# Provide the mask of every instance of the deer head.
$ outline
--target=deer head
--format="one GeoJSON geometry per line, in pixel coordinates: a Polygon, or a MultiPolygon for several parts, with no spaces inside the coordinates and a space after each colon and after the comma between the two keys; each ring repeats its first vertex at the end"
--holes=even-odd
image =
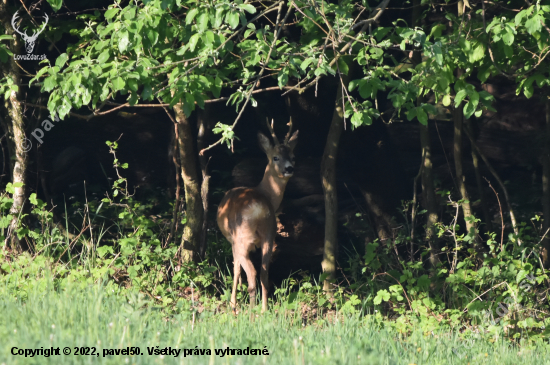
{"type": "Polygon", "coordinates": [[[272,124],[267,123],[268,128],[273,138],[274,144],[272,145],[268,137],[267,137],[261,133],[258,134],[259,145],[266,154],[268,158],[268,164],[272,169],[273,173],[280,179],[288,180],[293,175],[294,171],[295,158],[293,152],[298,140],[298,130],[291,135],[292,129],[292,119],[290,119],[289,126],[289,130],[282,145],[280,144],[277,137],[274,132],[272,124]]]}
{"type": "Polygon", "coordinates": [[[16,32],[21,35],[25,43],[26,52],[31,54],[33,50],[35,45],[35,42],[39,34],[44,30],[46,25],[47,25],[49,19],[46,13],[45,16],[45,22],[42,27],[38,32],[34,32],[32,36],[28,36],[25,30],[25,33],[20,32],[18,28],[15,23],[18,18],[18,11],[13,15],[11,24],[15,32],[16,32]]]}

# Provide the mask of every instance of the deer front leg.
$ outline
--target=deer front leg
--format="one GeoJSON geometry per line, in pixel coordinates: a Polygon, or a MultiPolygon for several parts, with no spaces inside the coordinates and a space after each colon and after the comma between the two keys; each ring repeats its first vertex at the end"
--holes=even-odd
{"type": "Polygon", "coordinates": [[[268,273],[270,261],[271,260],[272,248],[273,245],[269,242],[265,242],[262,248],[262,264],[261,269],[260,278],[262,289],[262,313],[268,310],[268,298],[269,286],[268,273]]]}
{"type": "Polygon", "coordinates": [[[241,265],[238,259],[239,258],[234,257],[234,277],[232,289],[231,299],[230,304],[234,312],[236,311],[236,294],[238,285],[241,279],[240,277],[241,275],[241,265]]]}

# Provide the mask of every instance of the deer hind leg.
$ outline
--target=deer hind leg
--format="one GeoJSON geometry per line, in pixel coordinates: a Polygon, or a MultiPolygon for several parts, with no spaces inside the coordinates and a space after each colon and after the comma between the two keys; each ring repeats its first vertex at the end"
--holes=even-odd
{"type": "Polygon", "coordinates": [[[249,257],[248,253],[245,255],[241,256],[240,263],[246,273],[248,282],[248,289],[250,301],[250,305],[251,309],[255,306],[256,292],[256,271],[252,262],[249,257]]]}
{"type": "Polygon", "coordinates": [[[272,253],[273,249],[273,244],[274,236],[265,239],[262,245],[262,263],[260,277],[261,284],[262,290],[262,313],[268,310],[268,297],[269,287],[268,272],[272,253]]]}
{"type": "Polygon", "coordinates": [[[236,309],[236,294],[238,285],[241,281],[241,265],[238,259],[234,257],[234,275],[232,291],[230,304],[234,312],[236,309]]]}

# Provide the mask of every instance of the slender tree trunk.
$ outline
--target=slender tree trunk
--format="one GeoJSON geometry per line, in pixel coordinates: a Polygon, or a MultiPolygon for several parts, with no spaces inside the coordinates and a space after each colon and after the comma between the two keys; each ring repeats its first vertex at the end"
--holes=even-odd
{"type": "Polygon", "coordinates": [[[423,163],[421,175],[421,179],[423,200],[425,201],[427,211],[426,224],[426,240],[428,243],[430,250],[430,254],[429,258],[430,264],[434,267],[440,262],[439,255],[439,248],[435,231],[435,226],[438,221],[438,209],[437,198],[435,193],[433,173],[433,168],[430,136],[429,131],[429,124],[425,125],[419,122],[420,128],[420,139],[422,150],[423,163]]]}
{"type": "MultiPolygon", "coordinates": [[[[475,174],[477,187],[485,224],[486,232],[492,232],[492,221],[488,206],[484,192],[482,179],[481,174],[479,170],[479,157],[477,152],[473,144],[471,144],[471,152],[472,158],[475,174]]],[[[470,135],[475,138],[473,126],[472,122],[469,118],[466,122],[466,127],[469,131],[470,135]]]]}
{"type": "MultiPolygon", "coordinates": [[[[457,183],[462,201],[460,205],[462,209],[468,234],[474,239],[476,239],[476,229],[472,214],[468,191],[466,190],[465,177],[463,173],[462,145],[463,139],[463,121],[464,119],[462,105],[460,105],[453,110],[454,134],[454,159],[457,183]]],[[[461,70],[458,70],[458,77],[461,73],[461,70]]]]}
{"type": "MultiPolygon", "coordinates": [[[[174,203],[172,215],[172,221],[170,227],[170,232],[167,238],[166,242],[166,246],[168,246],[177,234],[178,228],[178,222],[179,218],[178,215],[180,208],[180,194],[181,188],[179,174],[180,176],[181,167],[178,161],[179,150],[178,139],[178,124],[174,120],[174,132],[173,137],[171,141],[172,161],[174,165],[175,171],[175,176],[176,186],[174,203]]],[[[168,109],[164,108],[167,113],[171,119],[171,115],[168,109]]]]}
{"type": "Polygon", "coordinates": [[[186,206],[186,214],[187,222],[184,229],[180,248],[181,252],[181,261],[186,262],[192,261],[198,259],[198,251],[200,247],[203,219],[203,207],[201,199],[201,189],[200,176],[197,169],[195,148],[194,147],[194,138],[190,124],[188,119],[183,111],[181,104],[175,104],[174,109],[178,130],[178,139],[177,141],[180,155],[181,171],[184,186],[186,206]]]}
{"type": "MultiPolygon", "coordinates": [[[[199,161],[202,175],[201,194],[204,214],[201,237],[200,251],[200,255],[204,258],[207,246],[208,210],[209,212],[209,182],[210,176],[208,170],[209,157],[204,154],[199,154],[199,161]]],[[[210,129],[206,126],[208,115],[208,106],[205,106],[205,110],[198,110],[198,135],[197,142],[199,151],[207,147],[207,133],[210,129]]]]}
{"type": "MultiPolygon", "coordinates": [[[[13,204],[10,210],[10,214],[13,215],[9,228],[11,248],[18,251],[22,248],[16,233],[21,214],[23,210],[26,199],[26,183],[27,177],[28,157],[27,153],[31,146],[29,145],[30,141],[25,137],[25,123],[20,98],[21,94],[19,88],[19,92],[11,91],[4,104],[7,111],[8,118],[5,122],[8,135],[8,142],[12,164],[11,174],[12,182],[15,186],[13,197],[13,204]]],[[[21,85],[21,79],[18,66],[12,57],[7,64],[1,64],[2,72],[3,76],[12,79],[14,84],[21,85]]],[[[14,31],[11,26],[10,20],[11,16],[8,11],[6,2],[0,2],[0,18],[6,29],[7,35],[13,35],[14,31]]],[[[11,51],[15,54],[19,54],[21,47],[21,39],[15,38],[11,45],[11,51]]]]}
{"type": "MultiPolygon", "coordinates": [[[[422,154],[421,180],[422,190],[422,196],[427,210],[426,223],[426,240],[430,249],[430,254],[429,258],[430,264],[434,267],[440,262],[439,255],[439,246],[437,240],[437,236],[435,233],[435,226],[438,221],[438,208],[437,199],[434,186],[433,169],[430,134],[429,122],[425,125],[419,122],[419,129],[422,154]]],[[[414,0],[413,3],[412,17],[414,26],[421,27],[421,22],[422,7],[420,0],[414,0]]],[[[422,60],[420,50],[413,54],[412,60],[415,65],[419,64],[422,60]]],[[[421,105],[424,101],[424,97],[417,97],[417,105],[421,105]]]]}
{"type": "MultiPolygon", "coordinates": [[[[321,163],[321,177],[323,188],[325,204],[325,233],[324,248],[322,266],[323,272],[329,275],[324,282],[324,290],[330,295],[332,292],[332,287],[330,281],[334,278],[336,270],[336,260],[338,249],[337,229],[338,213],[338,202],[336,180],[336,163],[339,143],[343,128],[343,115],[344,111],[342,107],[342,84],[338,83],[335,103],[335,107],[321,163]]],[[[348,79],[342,74],[342,78],[346,84],[348,79]]]]}
{"type": "MultiPolygon", "coordinates": [[[[466,188],[465,177],[463,173],[463,156],[462,152],[464,116],[463,113],[463,106],[461,103],[458,107],[453,108],[454,138],[454,144],[453,144],[455,168],[457,184],[462,202],[460,204],[463,212],[467,233],[475,240],[477,236],[475,226],[473,219],[468,192],[466,188]]],[[[459,17],[463,12],[463,1],[458,1],[458,11],[459,17]]],[[[462,69],[458,68],[456,78],[460,78],[464,72],[462,69]]]]}
{"type": "Polygon", "coordinates": [[[543,170],[542,176],[543,204],[543,234],[547,234],[546,235],[542,242],[542,253],[544,266],[546,267],[550,266],[550,231],[549,233],[550,225],[550,99],[546,98],[545,102],[546,110],[546,129],[543,154],[542,158],[543,170]]]}
{"type": "MultiPolygon", "coordinates": [[[[507,189],[503,182],[500,178],[496,171],[492,166],[489,161],[486,157],[481,151],[475,142],[472,135],[469,133],[468,129],[465,129],[467,135],[472,145],[485,164],[488,169],[497,181],[503,192],[505,197],[508,211],[509,211],[511,223],[515,234],[518,238],[519,237],[519,231],[517,221],[515,215],[507,189]]],[[[523,244],[519,238],[518,239],[518,245],[523,244]]]]}

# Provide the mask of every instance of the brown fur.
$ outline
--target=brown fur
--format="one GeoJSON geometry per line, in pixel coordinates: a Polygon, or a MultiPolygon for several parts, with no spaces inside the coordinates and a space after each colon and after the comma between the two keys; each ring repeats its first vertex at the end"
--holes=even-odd
{"type": "Polygon", "coordinates": [[[234,279],[231,298],[231,306],[235,309],[237,284],[241,273],[241,266],[246,272],[250,297],[250,305],[254,306],[256,290],[256,271],[248,255],[257,248],[262,248],[262,262],[260,279],[262,288],[262,311],[267,310],[268,272],[276,231],[276,220],[275,213],[279,207],[287,183],[293,173],[294,163],[293,149],[296,145],[298,130],[292,136],[284,145],[277,144],[273,146],[267,137],[262,134],[258,135],[260,144],[268,158],[268,164],[262,182],[255,188],[238,187],[228,191],[219,206],[217,217],[218,226],[224,235],[232,245],[234,261],[234,279]]]}

